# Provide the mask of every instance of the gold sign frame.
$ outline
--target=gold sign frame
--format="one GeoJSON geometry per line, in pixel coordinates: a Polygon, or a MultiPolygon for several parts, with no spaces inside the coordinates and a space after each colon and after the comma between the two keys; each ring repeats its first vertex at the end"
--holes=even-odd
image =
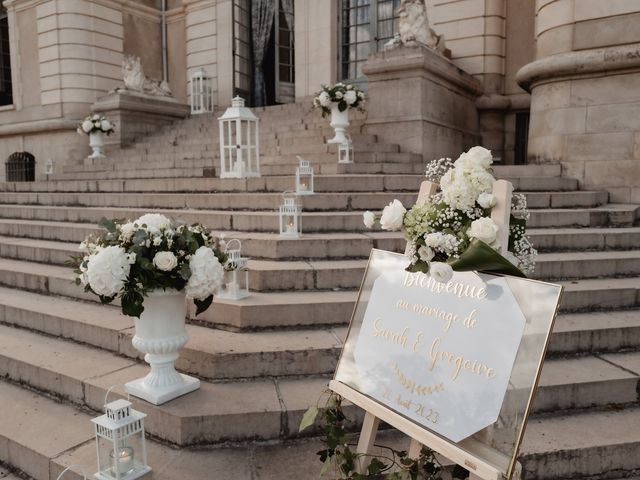
{"type": "MultiPolygon", "coordinates": [[[[550,283],[533,280],[517,279],[513,277],[503,276],[513,286],[530,284],[534,288],[548,287],[549,301],[554,303],[553,308],[537,315],[544,316],[544,332],[534,332],[537,345],[535,358],[529,360],[535,360],[535,373],[532,384],[525,386],[524,391],[528,391],[527,399],[522,416],[515,421],[517,426],[509,454],[498,449],[480,435],[474,435],[459,442],[455,443],[419,424],[337,379],[338,374],[355,322],[363,320],[356,315],[364,317],[363,308],[363,294],[372,282],[370,278],[372,259],[381,254],[401,257],[409,262],[404,255],[372,249],[351,318],[345,344],[340,356],[334,377],[329,386],[332,390],[365,410],[366,414],[358,446],[357,453],[369,453],[373,445],[379,421],[383,421],[406,434],[413,440],[410,454],[416,456],[423,444],[450,460],[468,469],[473,477],[489,480],[511,479],[514,474],[519,478],[520,468],[517,457],[521,445],[548,347],[563,291],[563,287],[550,283]]],[[[520,292],[520,304],[529,298],[520,292]]],[[[518,349],[518,356],[523,348],[522,339],[518,349]]],[[[536,309],[536,305],[528,307],[530,311],[536,309]]],[[[529,324],[531,315],[525,315],[529,324]]]]}

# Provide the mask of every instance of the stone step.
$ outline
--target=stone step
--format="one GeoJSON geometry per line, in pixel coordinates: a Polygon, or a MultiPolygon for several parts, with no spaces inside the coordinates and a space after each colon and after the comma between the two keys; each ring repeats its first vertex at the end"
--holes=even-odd
{"type": "Polygon", "coordinates": [[[637,248],[640,243],[640,227],[621,227],[616,229],[606,228],[564,228],[542,229],[536,228],[528,229],[527,233],[530,237],[532,242],[538,250],[544,252],[553,251],[598,250],[627,250],[637,248]]]}
{"type": "MultiPolygon", "coordinates": [[[[285,377],[299,375],[327,375],[333,373],[340,350],[340,346],[347,330],[343,327],[278,331],[268,331],[236,333],[222,330],[215,330],[197,325],[186,325],[191,339],[182,350],[177,366],[181,371],[206,379],[214,380],[268,377],[285,377]]],[[[102,349],[132,359],[142,360],[142,355],[132,347],[131,342],[134,333],[133,318],[122,315],[118,307],[78,301],[51,295],[65,295],[74,296],[75,290],[59,291],[51,283],[47,288],[37,285],[25,285],[19,290],[0,287],[0,323],[70,340],[102,349]]]]}
{"type": "Polygon", "coordinates": [[[187,178],[194,177],[199,178],[212,175],[205,175],[205,167],[188,167],[184,168],[149,168],[130,170],[106,171],[99,170],[95,171],[80,172],[58,173],[51,175],[51,179],[55,181],[65,181],[88,180],[98,179],[102,180],[107,179],[152,179],[175,178],[187,178]]]}
{"type": "MultiPolygon", "coordinates": [[[[0,183],[0,191],[15,192],[133,192],[139,193],[150,192],[186,192],[190,193],[205,192],[253,192],[260,191],[281,192],[292,189],[292,175],[244,179],[188,178],[109,180],[44,181],[38,182],[8,182],[0,183]]],[[[418,192],[420,185],[425,178],[420,175],[317,175],[314,180],[315,192],[362,192],[405,191],[418,192]]],[[[578,187],[577,180],[560,177],[539,177],[505,178],[513,183],[515,189],[519,191],[536,192],[561,191],[576,191],[578,187]]]]}

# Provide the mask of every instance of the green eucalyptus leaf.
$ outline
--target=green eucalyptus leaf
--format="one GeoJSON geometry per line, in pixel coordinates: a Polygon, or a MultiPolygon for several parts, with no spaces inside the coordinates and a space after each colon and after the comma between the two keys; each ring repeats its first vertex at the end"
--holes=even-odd
{"type": "Polygon", "coordinates": [[[331,459],[330,457],[326,457],[324,461],[319,475],[322,476],[328,471],[331,466],[331,459]]]}
{"type": "Polygon", "coordinates": [[[417,272],[428,273],[429,271],[429,263],[421,260],[419,260],[415,263],[410,265],[406,268],[406,271],[413,273],[417,272]]]}
{"type": "Polygon", "coordinates": [[[109,232],[115,234],[117,231],[116,223],[113,219],[102,218],[99,222],[98,224],[109,232]]]}
{"type": "Polygon", "coordinates": [[[191,276],[191,272],[190,267],[188,262],[184,262],[180,268],[179,271],[180,276],[183,280],[188,281],[191,276]]]}
{"type": "Polygon", "coordinates": [[[299,432],[301,432],[309,427],[314,424],[319,412],[318,406],[311,406],[304,414],[300,423],[299,428],[299,432]]]}
{"type": "Polygon", "coordinates": [[[125,315],[139,318],[144,310],[143,301],[144,303],[144,298],[142,294],[136,291],[132,291],[124,293],[121,299],[122,311],[125,315]]]}

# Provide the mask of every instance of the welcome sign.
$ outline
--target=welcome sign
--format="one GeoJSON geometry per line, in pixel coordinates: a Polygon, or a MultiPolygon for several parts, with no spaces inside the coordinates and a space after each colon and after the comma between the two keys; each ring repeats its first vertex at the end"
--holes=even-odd
{"type": "MultiPolygon", "coordinates": [[[[371,260],[376,267],[368,270],[335,379],[372,398],[382,405],[456,443],[493,424],[498,420],[520,348],[527,319],[520,306],[524,290],[520,289],[518,300],[514,295],[510,281],[537,283],[531,292],[537,298],[540,284],[546,288],[550,284],[468,272],[456,272],[450,282],[445,284],[434,281],[428,274],[405,272],[407,257],[387,252],[373,251],[371,260]]],[[[554,286],[553,304],[549,305],[552,320],[560,293],[560,287],[554,286]]]]}

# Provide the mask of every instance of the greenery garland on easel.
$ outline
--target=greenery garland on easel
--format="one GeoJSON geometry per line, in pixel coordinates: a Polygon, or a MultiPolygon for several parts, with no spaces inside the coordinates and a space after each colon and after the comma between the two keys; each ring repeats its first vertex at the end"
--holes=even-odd
{"type": "MultiPolygon", "coordinates": [[[[328,390],[324,393],[328,396],[324,409],[314,405],[306,411],[300,423],[299,431],[303,431],[313,425],[320,415],[320,424],[323,434],[322,439],[326,448],[317,452],[323,465],[320,473],[321,477],[333,474],[332,480],[442,480],[445,469],[436,458],[432,450],[423,446],[417,458],[410,458],[407,451],[394,449],[390,447],[376,444],[377,447],[389,452],[387,456],[376,456],[358,453],[351,449],[356,445],[348,443],[348,433],[346,427],[348,420],[343,411],[342,406],[343,398],[334,392],[328,390]],[[358,468],[362,459],[365,463],[364,473],[359,473],[358,468]]],[[[468,477],[469,471],[459,466],[455,466],[451,472],[451,478],[462,480],[468,477]]]]}

